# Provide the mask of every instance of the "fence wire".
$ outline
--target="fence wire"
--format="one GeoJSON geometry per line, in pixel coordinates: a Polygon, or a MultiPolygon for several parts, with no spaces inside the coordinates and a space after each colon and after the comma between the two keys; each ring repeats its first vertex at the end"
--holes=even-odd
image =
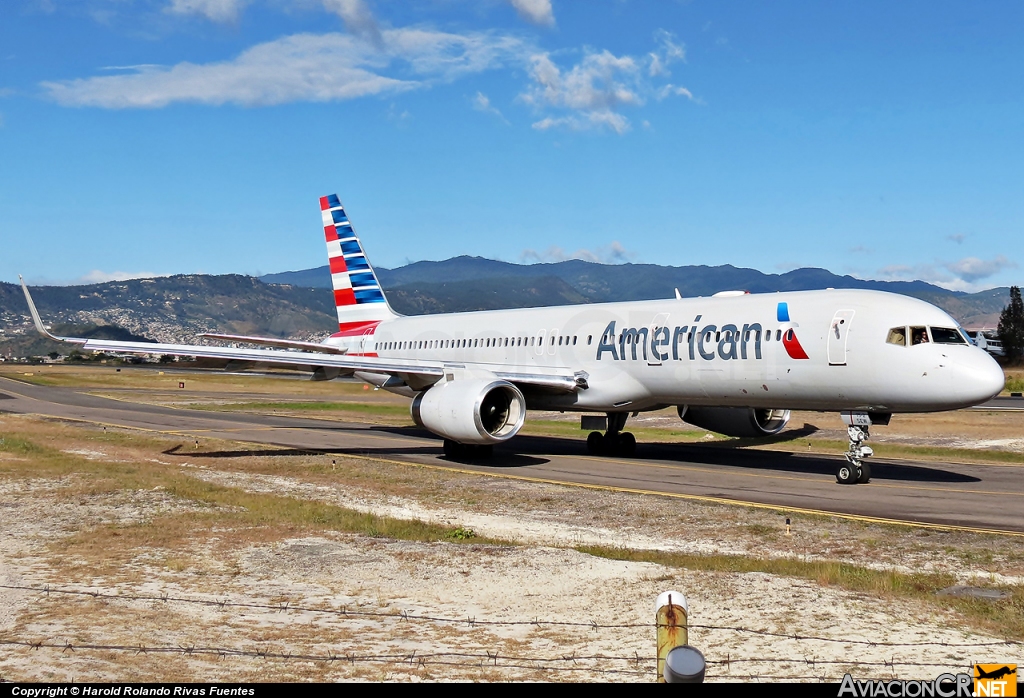
{"type": "MultiPolygon", "coordinates": [[[[192,604],[225,609],[244,609],[286,612],[320,613],[343,618],[367,618],[413,622],[427,622],[486,627],[571,627],[595,629],[657,629],[657,623],[599,623],[595,621],[554,621],[537,619],[520,621],[482,620],[471,617],[457,618],[417,614],[408,612],[368,611],[300,605],[284,601],[275,604],[231,601],[224,599],[203,599],[172,596],[168,594],[131,594],[58,588],[46,586],[4,585],[0,584],[0,588],[34,592],[46,595],[53,594],[116,600],[192,604]]],[[[950,642],[933,640],[912,642],[900,642],[829,637],[788,633],[737,626],[689,623],[688,629],[713,630],[752,634],[789,640],[825,642],[872,647],[938,647],[961,648],[1010,647],[1024,645],[1021,641],[1005,640],[978,642],[950,642]]]]}

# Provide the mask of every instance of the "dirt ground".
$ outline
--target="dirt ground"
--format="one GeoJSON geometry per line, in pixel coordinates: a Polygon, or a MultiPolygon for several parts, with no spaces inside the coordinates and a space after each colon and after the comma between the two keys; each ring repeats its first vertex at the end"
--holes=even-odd
{"type": "Polygon", "coordinates": [[[654,600],[662,590],[679,590],[689,600],[690,640],[709,659],[708,680],[834,680],[849,671],[856,677],[930,678],[943,671],[964,671],[972,661],[1020,662],[1022,645],[1002,642],[1024,632],[998,624],[1006,604],[1020,604],[1024,572],[1024,539],[794,516],[787,536],[782,512],[538,484],[372,460],[277,454],[272,449],[212,440],[191,451],[174,439],[0,413],[0,644],[0,678],[7,680],[183,681],[491,680],[654,680],[654,600]],[[836,560],[861,570],[932,576],[929,583],[978,585],[1012,594],[1005,600],[947,603],[933,593],[839,583],[827,574],[806,574],[798,565],[836,560]],[[686,565],[619,559],[587,552],[589,545],[621,551],[693,555],[686,565]],[[356,512],[361,530],[336,524],[343,511],[356,512]],[[768,572],[773,561],[792,562],[794,572],[768,572]],[[391,520],[435,528],[395,528],[391,520]],[[734,569],[718,564],[722,555],[738,561],[734,569]]]}

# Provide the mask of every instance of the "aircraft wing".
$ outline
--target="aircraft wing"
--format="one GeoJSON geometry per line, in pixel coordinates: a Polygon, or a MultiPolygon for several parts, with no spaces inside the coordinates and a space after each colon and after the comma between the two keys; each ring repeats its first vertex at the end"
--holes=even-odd
{"type": "MultiPolygon", "coordinates": [[[[347,374],[358,372],[392,376],[418,390],[424,389],[444,376],[446,367],[477,368],[489,371],[498,377],[513,383],[562,392],[573,392],[586,386],[586,374],[569,369],[537,367],[525,372],[513,366],[392,358],[323,353],[319,348],[315,351],[303,351],[295,348],[273,349],[225,347],[179,344],[136,342],[54,336],[45,328],[26,285],[22,279],[22,286],[37,332],[52,340],[80,345],[83,350],[136,354],[152,354],[202,357],[300,370],[332,369],[347,374]]],[[[236,341],[244,341],[233,335],[221,335],[236,341]]]]}
{"type": "Polygon", "coordinates": [[[269,346],[332,354],[346,354],[349,349],[313,342],[309,342],[252,336],[212,333],[202,333],[199,337],[235,342],[269,346]]]}

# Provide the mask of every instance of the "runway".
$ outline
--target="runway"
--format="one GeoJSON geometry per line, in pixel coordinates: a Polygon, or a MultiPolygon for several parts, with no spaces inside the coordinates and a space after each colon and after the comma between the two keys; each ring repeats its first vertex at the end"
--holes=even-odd
{"type": "MultiPolygon", "coordinates": [[[[362,456],[511,478],[777,508],[786,512],[828,513],[850,518],[1024,535],[1024,466],[1017,464],[968,464],[872,459],[873,480],[867,485],[837,485],[834,474],[841,457],[801,453],[796,439],[790,452],[662,443],[639,443],[634,459],[588,456],[583,438],[519,436],[496,450],[493,458],[485,462],[457,462],[443,458],[440,439],[423,430],[316,419],[177,409],[103,398],[70,389],[36,386],[0,377],[0,412],[31,414],[167,433],[180,433],[183,437],[224,439],[248,443],[362,456]]],[[[232,455],[204,449],[194,457],[220,457],[232,455]]]]}

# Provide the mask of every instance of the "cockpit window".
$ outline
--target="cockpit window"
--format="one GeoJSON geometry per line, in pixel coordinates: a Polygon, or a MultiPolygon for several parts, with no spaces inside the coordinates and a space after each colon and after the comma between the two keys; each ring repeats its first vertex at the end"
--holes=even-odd
{"type": "Polygon", "coordinates": [[[965,344],[963,336],[955,328],[948,328],[932,327],[931,332],[932,338],[935,343],[942,344],[965,344]]]}
{"type": "Polygon", "coordinates": [[[902,346],[906,346],[907,343],[906,338],[906,327],[897,327],[889,330],[888,336],[886,342],[892,344],[902,346]]]}
{"type": "Polygon", "coordinates": [[[929,339],[926,327],[920,326],[916,327],[911,327],[910,330],[912,345],[916,345],[928,343],[929,339]]]}

